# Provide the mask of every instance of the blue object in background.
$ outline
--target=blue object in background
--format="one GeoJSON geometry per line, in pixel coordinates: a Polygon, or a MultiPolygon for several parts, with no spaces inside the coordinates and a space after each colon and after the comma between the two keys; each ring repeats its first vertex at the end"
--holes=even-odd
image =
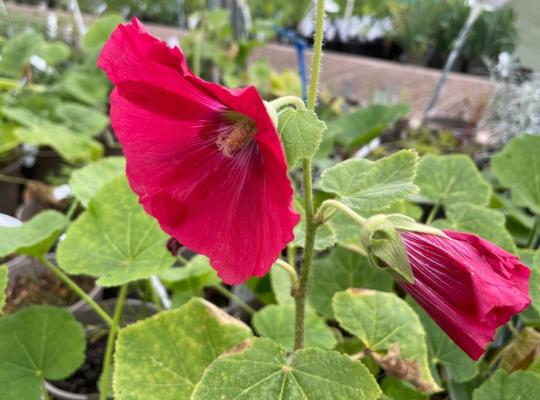
{"type": "Polygon", "coordinates": [[[292,30],[287,30],[276,26],[275,29],[278,33],[281,39],[286,41],[290,43],[295,47],[300,77],[301,81],[302,95],[303,100],[306,101],[307,99],[307,78],[305,62],[304,53],[305,55],[305,49],[309,47],[308,42],[292,30]]]}

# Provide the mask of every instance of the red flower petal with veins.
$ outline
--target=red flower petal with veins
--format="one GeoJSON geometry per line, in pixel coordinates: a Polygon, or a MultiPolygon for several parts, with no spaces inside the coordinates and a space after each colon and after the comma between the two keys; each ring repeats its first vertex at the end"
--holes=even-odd
{"type": "Polygon", "coordinates": [[[180,49],[167,47],[165,43],[150,35],[135,17],[130,24],[119,25],[105,45],[98,60],[98,66],[105,71],[115,87],[110,97],[112,126],[123,148],[127,161],[127,176],[131,186],[147,212],[158,220],[163,230],[195,252],[207,255],[222,279],[229,284],[241,283],[250,277],[265,275],[287,243],[294,239],[293,230],[300,217],[292,208],[293,191],[287,175],[287,167],[280,139],[260,96],[254,87],[233,90],[202,80],[191,72],[180,49]]]}
{"type": "Polygon", "coordinates": [[[444,231],[448,238],[418,232],[400,232],[407,251],[415,280],[413,284],[401,283],[402,287],[416,300],[457,345],[473,359],[477,360],[484,352],[499,326],[506,324],[514,315],[521,312],[530,304],[529,289],[529,281],[530,270],[519,262],[518,258],[494,245],[490,242],[475,235],[461,232],[444,231]]]}

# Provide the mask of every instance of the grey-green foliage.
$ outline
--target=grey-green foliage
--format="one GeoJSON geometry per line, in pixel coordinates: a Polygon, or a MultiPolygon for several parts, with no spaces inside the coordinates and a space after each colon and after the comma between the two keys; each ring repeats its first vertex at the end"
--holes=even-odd
{"type": "Polygon", "coordinates": [[[314,348],[300,350],[288,356],[278,344],[268,339],[254,338],[223,355],[210,365],[197,385],[191,400],[232,400],[236,399],[251,400],[278,400],[282,399],[293,400],[340,400],[344,399],[367,400],[374,400],[379,398],[381,391],[373,377],[362,363],[351,360],[349,356],[335,352],[314,348]]]}
{"type": "Polygon", "coordinates": [[[98,284],[105,286],[116,286],[140,279],[148,278],[161,272],[172,265],[174,259],[166,248],[167,235],[161,230],[156,220],[145,213],[136,196],[129,187],[126,179],[123,175],[102,186],[91,200],[86,211],[71,225],[66,233],[66,239],[61,242],[58,248],[58,263],[66,272],[74,274],[86,274],[98,278],[98,284]]]}
{"type": "Polygon", "coordinates": [[[513,238],[507,230],[505,226],[506,220],[504,215],[498,211],[484,207],[468,203],[456,203],[448,206],[445,211],[447,218],[434,221],[434,226],[441,229],[448,229],[473,233],[477,234],[510,252],[516,252],[516,247],[513,238]]]}
{"type": "Polygon", "coordinates": [[[470,203],[481,206],[487,205],[489,199],[491,194],[491,186],[485,181],[472,161],[467,155],[461,154],[455,155],[445,155],[441,156],[429,155],[425,155],[420,161],[417,175],[415,182],[420,188],[420,194],[433,203],[438,203],[446,206],[451,204],[460,203],[470,203]]]}
{"type": "Polygon", "coordinates": [[[493,171],[503,186],[511,190],[512,200],[520,206],[527,207],[536,214],[540,214],[540,159],[537,154],[540,154],[540,137],[531,135],[524,134],[516,137],[504,147],[501,152],[493,156],[491,162],[493,171]]]}
{"type": "Polygon", "coordinates": [[[212,304],[200,298],[194,298],[177,310],[163,312],[146,320],[131,325],[121,330],[119,335],[116,353],[116,367],[114,371],[114,388],[115,398],[119,400],[148,399],[173,400],[189,400],[195,386],[210,363],[224,352],[251,336],[251,331],[246,325],[230,316],[212,304]]]}
{"type": "Polygon", "coordinates": [[[368,213],[385,209],[393,203],[401,200],[417,191],[417,187],[412,183],[416,174],[417,160],[416,152],[409,150],[403,150],[375,162],[367,160],[355,158],[344,161],[324,171],[321,176],[320,187],[325,191],[337,195],[342,202],[364,215],[368,213]]]}

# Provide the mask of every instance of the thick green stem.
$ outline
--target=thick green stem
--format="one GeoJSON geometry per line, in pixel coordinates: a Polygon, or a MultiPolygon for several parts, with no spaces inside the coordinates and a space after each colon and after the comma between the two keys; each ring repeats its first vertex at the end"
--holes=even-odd
{"type": "Polygon", "coordinates": [[[289,244],[287,247],[287,253],[288,263],[296,272],[296,248],[293,244],[289,244]]]}
{"type": "Polygon", "coordinates": [[[273,108],[277,110],[283,107],[288,105],[292,105],[299,109],[304,109],[306,108],[304,102],[301,98],[294,96],[285,96],[274,100],[270,102],[270,104],[273,108]]]}
{"type": "Polygon", "coordinates": [[[127,284],[121,287],[118,295],[115,309],[113,317],[113,324],[109,330],[102,372],[100,379],[100,391],[99,400],[106,400],[109,392],[109,384],[111,380],[111,376],[112,358],[115,346],[117,334],[120,327],[124,304],[127,296],[128,288],[127,284]]]}
{"type": "Polygon", "coordinates": [[[232,302],[235,303],[241,308],[249,314],[252,315],[257,311],[237,296],[235,295],[230,291],[224,287],[220,285],[215,285],[211,287],[216,290],[222,295],[228,299],[232,302]]]}
{"type": "Polygon", "coordinates": [[[112,318],[79,286],[66,274],[59,268],[51,262],[46,259],[46,258],[42,256],[38,258],[39,262],[49,268],[53,274],[57,277],[67,286],[71,289],[82,299],[95,311],[97,315],[101,317],[104,322],[108,325],[112,327],[114,323],[112,318]]]}
{"type": "MultiPolygon", "coordinates": [[[[318,226],[314,220],[314,211],[312,185],[312,173],[311,160],[303,159],[303,180],[304,200],[306,231],[304,247],[304,257],[295,298],[295,350],[303,348],[304,342],[304,327],[306,300],[308,288],[310,270],[313,256],[316,231],[318,226]]],[[[307,102],[307,108],[313,111],[315,107],[317,95],[319,78],[321,65],[322,47],[324,28],[325,4],[325,0],[317,0],[316,14],[315,19],[315,35],[312,65],[312,72],[307,102]]]]}

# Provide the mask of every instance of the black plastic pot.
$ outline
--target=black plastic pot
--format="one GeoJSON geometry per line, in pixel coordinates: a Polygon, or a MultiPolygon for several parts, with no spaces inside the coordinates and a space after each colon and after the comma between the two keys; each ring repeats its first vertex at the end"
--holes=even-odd
{"type": "MultiPolygon", "coordinates": [[[[21,185],[17,183],[6,182],[0,181],[0,213],[11,215],[14,215],[17,208],[20,202],[21,192],[21,185]]],[[[0,163],[0,174],[8,176],[19,177],[21,176],[22,158],[18,152],[14,156],[0,163]]]]}
{"type": "MultiPolygon", "coordinates": [[[[13,259],[7,263],[8,267],[8,276],[10,281],[22,275],[31,274],[39,274],[49,270],[43,265],[33,258],[24,256],[20,256],[13,259]]],[[[88,294],[92,299],[97,300],[101,299],[103,295],[103,289],[96,285],[88,294]]],[[[87,304],[82,300],[80,300],[68,307],[68,310],[74,313],[87,304]]],[[[46,256],[47,260],[55,263],[55,255],[51,253],[46,256]]]]}

